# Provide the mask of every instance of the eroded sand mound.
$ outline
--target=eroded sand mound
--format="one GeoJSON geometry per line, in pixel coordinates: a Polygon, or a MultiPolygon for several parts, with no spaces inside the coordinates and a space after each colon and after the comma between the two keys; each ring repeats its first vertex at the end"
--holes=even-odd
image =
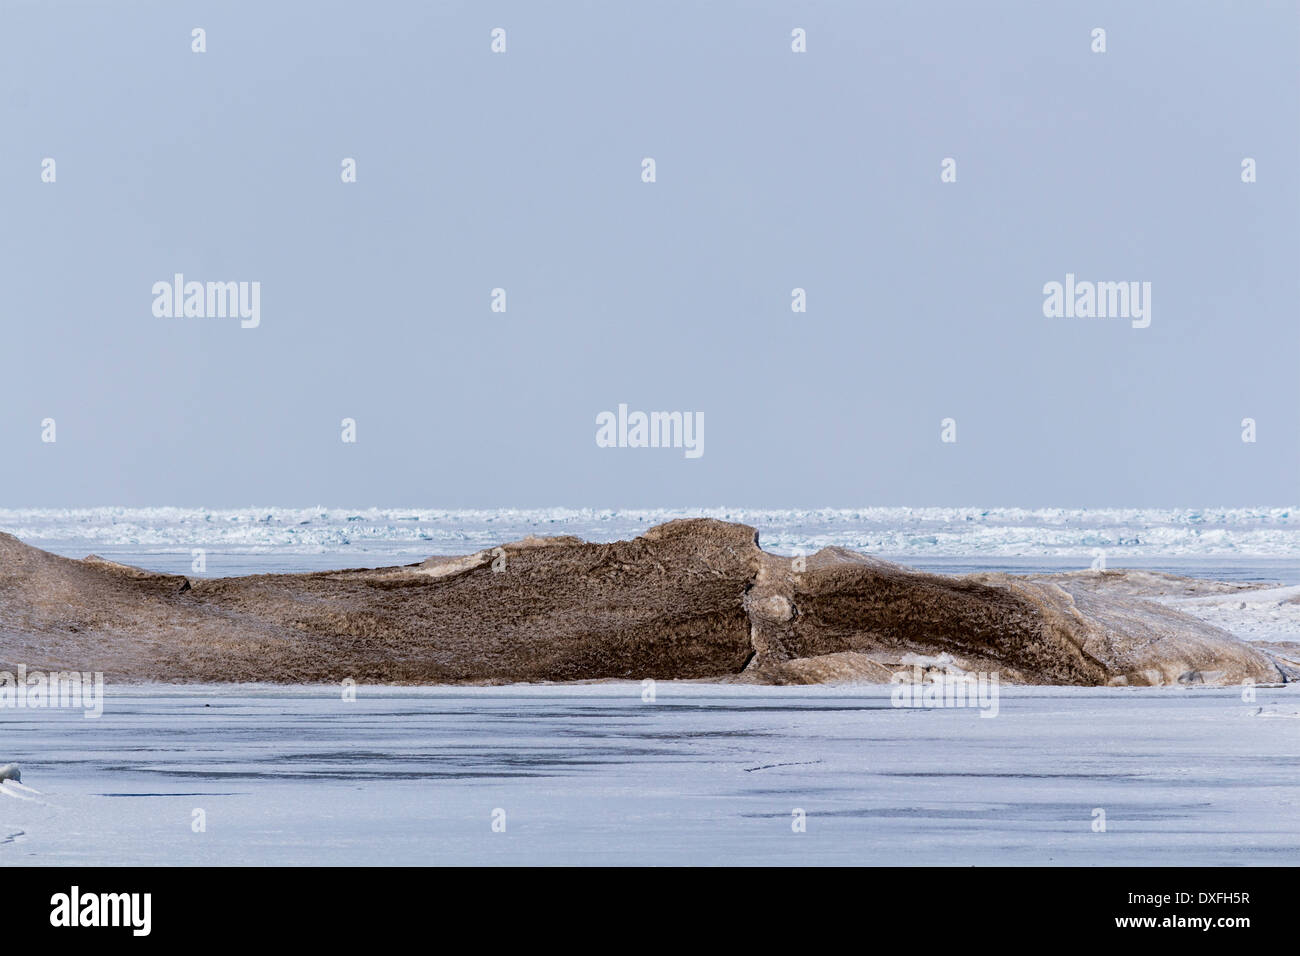
{"type": "Polygon", "coordinates": [[[572,538],[531,538],[464,557],[436,558],[407,567],[209,579],[154,574],[97,559],[62,559],[0,534],[0,664],[9,669],[102,670],[109,680],[234,681],[482,682],[702,678],[774,682],[879,681],[919,660],[940,660],[943,670],[997,672],[1008,682],[1067,684],[1272,682],[1285,679],[1275,660],[1230,634],[1124,587],[1108,589],[1083,576],[929,575],[837,548],[798,561],[762,552],[753,527],[692,518],[657,526],[634,540],[595,545],[572,538]]]}

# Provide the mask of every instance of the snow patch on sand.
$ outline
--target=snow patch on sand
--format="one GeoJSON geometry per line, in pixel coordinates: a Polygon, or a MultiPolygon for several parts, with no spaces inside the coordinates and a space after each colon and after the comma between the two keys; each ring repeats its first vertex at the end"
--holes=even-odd
{"type": "Polygon", "coordinates": [[[1237,591],[1233,593],[1189,597],[1167,596],[1152,598],[1225,630],[1245,640],[1268,642],[1300,640],[1300,586],[1286,586],[1237,591]]]}

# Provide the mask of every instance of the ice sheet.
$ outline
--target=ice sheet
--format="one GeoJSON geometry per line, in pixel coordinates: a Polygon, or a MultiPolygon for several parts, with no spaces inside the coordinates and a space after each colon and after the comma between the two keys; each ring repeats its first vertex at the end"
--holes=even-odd
{"type": "Polygon", "coordinates": [[[1079,558],[1087,568],[1096,550],[1105,551],[1112,568],[1127,559],[1211,556],[1300,557],[1300,509],[1285,507],[1203,509],[921,508],[887,507],[844,509],[754,509],[707,507],[683,509],[582,509],[568,508],[455,510],[420,508],[367,508],[363,509],[258,507],[230,509],[105,507],[80,509],[0,509],[0,529],[44,549],[80,556],[87,550],[168,551],[202,548],[245,553],[321,553],[340,551],[415,556],[469,552],[531,534],[572,534],[597,542],[633,537],[651,526],[676,518],[702,516],[756,525],[767,549],[787,554],[835,545],[891,556],[1031,556],[1079,558]]]}
{"type": "Polygon", "coordinates": [[[351,703],[335,688],[116,688],[100,720],[85,720],[76,711],[0,711],[0,760],[16,760],[39,799],[0,801],[0,863],[499,864],[1300,864],[1300,720],[1260,719],[1300,711],[1298,688],[1260,688],[1251,702],[1237,689],[1118,689],[1002,688],[999,715],[985,720],[973,709],[894,709],[886,687],[763,688],[661,683],[651,704],[639,684],[482,688],[361,688],[351,703]],[[792,832],[795,810],[806,813],[806,833],[792,832]],[[491,829],[496,809],[505,810],[505,833],[491,829]],[[206,831],[193,831],[196,808],[204,812],[206,831]],[[1094,832],[1097,809],[1105,811],[1106,832],[1094,832]]]}

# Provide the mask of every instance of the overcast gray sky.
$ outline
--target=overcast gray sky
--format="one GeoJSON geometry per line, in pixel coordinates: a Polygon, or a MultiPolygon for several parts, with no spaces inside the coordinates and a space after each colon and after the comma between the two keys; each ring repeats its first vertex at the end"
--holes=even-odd
{"type": "Polygon", "coordinates": [[[1300,476],[1300,185],[1300,19],[1295,2],[1093,3],[94,3],[0,2],[0,294],[6,359],[0,383],[0,500],[5,506],[294,504],[464,506],[1168,505],[1295,504],[1300,476]],[[704,413],[706,452],[596,447],[596,417],[619,406],[704,413]],[[178,273],[188,280],[261,282],[260,326],[245,330],[236,319],[154,317],[152,285],[178,273]],[[1043,316],[1043,285],[1078,280],[1151,282],[1151,323],[1043,316]],[[341,183],[342,158],[356,158],[357,183],[341,183]],[[957,160],[957,182],[939,181],[943,158],[957,160]],[[793,288],[807,289],[807,313],[791,312],[793,288]],[[507,53],[490,52],[494,27],[506,29],[507,53]],[[807,53],[791,52],[792,29],[807,30],[807,53]],[[357,442],[341,442],[341,419],[356,419],[357,442]],[[1258,182],[1241,182],[1243,158],[1256,159],[1258,182]],[[206,53],[191,52],[193,27],[206,30],[206,53]],[[489,310],[496,287],[507,290],[507,312],[489,310]],[[642,158],[656,159],[656,182],[642,182],[642,158]],[[939,440],[946,417],[956,419],[956,443],[939,440]],[[1257,442],[1240,440],[1245,417],[1256,419],[1257,442]],[[1092,52],[1094,27],[1106,29],[1106,53],[1092,52]],[[41,182],[44,158],[56,160],[56,182],[41,182]],[[43,419],[56,420],[56,442],[42,442],[43,419]]]}

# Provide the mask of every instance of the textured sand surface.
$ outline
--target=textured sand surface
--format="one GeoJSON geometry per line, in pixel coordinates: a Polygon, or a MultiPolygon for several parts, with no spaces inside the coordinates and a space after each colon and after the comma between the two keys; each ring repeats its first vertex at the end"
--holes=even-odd
{"type": "Polygon", "coordinates": [[[574,538],[530,538],[460,557],[440,557],[404,567],[205,579],[151,573],[92,557],[81,561],[60,558],[0,534],[0,663],[29,669],[103,671],[109,680],[424,683],[554,681],[614,679],[725,679],[770,683],[884,679],[920,657],[947,671],[998,672],[1006,682],[1073,685],[1280,682],[1295,676],[1295,666],[1158,600],[1178,579],[1120,572],[1026,576],[980,574],[952,577],[924,573],[835,547],[801,560],[764,553],[753,527],[704,518],[672,521],[629,541],[594,544],[574,538]]]}

